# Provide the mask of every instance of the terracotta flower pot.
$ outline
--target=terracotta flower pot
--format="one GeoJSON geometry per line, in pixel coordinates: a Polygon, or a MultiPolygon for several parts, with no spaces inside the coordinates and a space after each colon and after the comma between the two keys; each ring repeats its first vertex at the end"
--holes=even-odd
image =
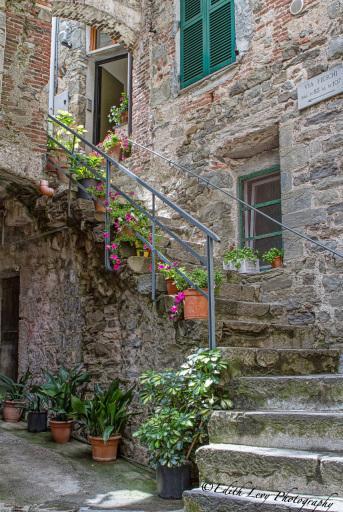
{"type": "Polygon", "coordinates": [[[272,268],[278,268],[283,266],[283,260],[282,256],[278,256],[273,260],[272,264],[272,268]]]}
{"type": "Polygon", "coordinates": [[[168,295],[176,295],[178,292],[178,290],[174,281],[173,280],[173,279],[168,278],[170,279],[166,279],[166,281],[167,291],[168,295]]]}
{"type": "Polygon", "coordinates": [[[121,118],[120,120],[121,124],[127,124],[128,122],[128,111],[126,111],[121,114],[121,118]]]}
{"type": "Polygon", "coordinates": [[[117,459],[118,448],[121,437],[120,435],[116,435],[118,436],[113,436],[105,443],[101,437],[97,437],[89,436],[89,441],[92,447],[92,456],[93,460],[100,462],[108,462],[113,461],[117,459]]]}
{"type": "Polygon", "coordinates": [[[7,422],[16,423],[20,421],[25,405],[26,404],[22,401],[17,401],[5,400],[3,403],[3,418],[5,422],[7,422]]]}
{"type": "Polygon", "coordinates": [[[194,289],[186,289],[184,292],[185,296],[184,305],[184,320],[202,320],[208,318],[208,300],[201,293],[194,289]]]}
{"type": "Polygon", "coordinates": [[[121,146],[120,141],[119,143],[108,151],[108,155],[112,158],[117,161],[119,161],[121,156],[121,146]]]}
{"type": "Polygon", "coordinates": [[[95,202],[95,210],[100,213],[106,213],[106,209],[104,201],[100,199],[97,199],[95,202]]]}
{"type": "Polygon", "coordinates": [[[73,420],[65,421],[50,420],[50,425],[52,437],[55,442],[59,444],[64,444],[70,441],[73,425],[73,420]]]}

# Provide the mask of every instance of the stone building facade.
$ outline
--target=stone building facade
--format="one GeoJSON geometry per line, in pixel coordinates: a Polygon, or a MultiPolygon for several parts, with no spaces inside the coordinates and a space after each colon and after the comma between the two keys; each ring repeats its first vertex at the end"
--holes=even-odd
{"type": "MultiPolygon", "coordinates": [[[[134,272],[135,262],[119,275],[107,275],[103,267],[102,249],[94,237],[96,222],[94,213],[73,200],[73,220],[67,219],[67,197],[65,191],[46,204],[37,191],[39,180],[45,178],[46,116],[48,109],[51,15],[60,19],[60,32],[69,32],[72,48],[58,46],[59,63],[55,93],[69,91],[69,108],[89,129],[92,125],[94,112],[90,67],[96,58],[88,52],[87,34],[91,25],[117,42],[115,51],[126,49],[132,57],[132,139],[174,160],[234,196],[256,179],[278,175],[283,223],[343,253],[342,93],[302,110],[298,109],[298,84],[340,65],[343,53],[341,28],[343,5],[340,0],[307,0],[303,11],[296,17],[289,12],[290,0],[235,0],[235,62],[184,88],[180,87],[180,13],[178,1],[40,0],[0,0],[0,77],[1,107],[0,130],[0,197],[5,241],[0,249],[0,276],[3,280],[20,274],[19,371],[29,367],[37,376],[42,368],[83,360],[101,382],[117,376],[127,380],[135,379],[146,368],[164,368],[177,363],[194,347],[206,343],[206,330],[196,325],[172,324],[152,305],[149,297],[147,272],[134,272]]],[[[314,333],[314,345],[322,342],[342,348],[343,309],[342,261],[283,231],[286,267],[279,271],[268,271],[243,280],[243,284],[258,287],[261,301],[281,303],[287,323],[295,328],[309,327],[314,333]]],[[[228,244],[241,242],[243,217],[237,202],[164,163],[159,158],[137,148],[127,165],[215,231],[223,241],[215,248],[218,265],[228,244]]],[[[188,232],[190,240],[201,243],[202,239],[188,232]]],[[[170,254],[177,258],[178,251],[171,247],[170,254]]]]}

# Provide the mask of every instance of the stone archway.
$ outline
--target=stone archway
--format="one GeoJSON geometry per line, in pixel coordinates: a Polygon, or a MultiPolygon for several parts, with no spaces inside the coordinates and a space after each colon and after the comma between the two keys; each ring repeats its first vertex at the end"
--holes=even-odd
{"type": "Polygon", "coordinates": [[[140,6],[138,0],[127,0],[124,6],[122,0],[54,0],[52,3],[52,15],[58,17],[65,18],[85,23],[85,24],[94,26],[104,31],[109,35],[123,44],[129,49],[133,46],[140,29],[142,19],[140,6]]]}

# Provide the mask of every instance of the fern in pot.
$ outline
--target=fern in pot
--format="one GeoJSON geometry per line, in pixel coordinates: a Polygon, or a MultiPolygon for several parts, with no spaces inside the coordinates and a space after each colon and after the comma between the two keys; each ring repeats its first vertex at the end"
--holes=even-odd
{"type": "Polygon", "coordinates": [[[118,448],[122,432],[130,415],[129,406],[133,397],[133,388],[126,390],[121,389],[119,380],[113,380],[106,390],[102,389],[99,385],[95,385],[93,398],[83,400],[77,397],[72,397],[72,405],[73,415],[85,429],[88,435],[88,439],[92,447],[92,454],[93,460],[101,462],[107,462],[116,460],[117,456],[118,448]]]}
{"type": "Polygon", "coordinates": [[[20,420],[26,405],[26,389],[28,381],[30,377],[30,373],[26,372],[17,382],[4,374],[0,373],[0,390],[4,395],[5,399],[3,401],[3,417],[4,421],[14,423],[19,422],[20,420]]]}

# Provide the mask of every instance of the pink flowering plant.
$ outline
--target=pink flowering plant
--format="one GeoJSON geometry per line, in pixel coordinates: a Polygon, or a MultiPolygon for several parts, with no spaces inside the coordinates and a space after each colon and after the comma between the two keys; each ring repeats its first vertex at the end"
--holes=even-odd
{"type": "MultiPolygon", "coordinates": [[[[178,266],[178,262],[174,262],[170,265],[163,262],[159,262],[158,266],[158,270],[164,275],[165,279],[170,279],[174,281],[175,283],[175,279],[178,274],[177,270],[178,266]]],[[[181,268],[178,270],[182,272],[185,270],[181,268]]]]}

